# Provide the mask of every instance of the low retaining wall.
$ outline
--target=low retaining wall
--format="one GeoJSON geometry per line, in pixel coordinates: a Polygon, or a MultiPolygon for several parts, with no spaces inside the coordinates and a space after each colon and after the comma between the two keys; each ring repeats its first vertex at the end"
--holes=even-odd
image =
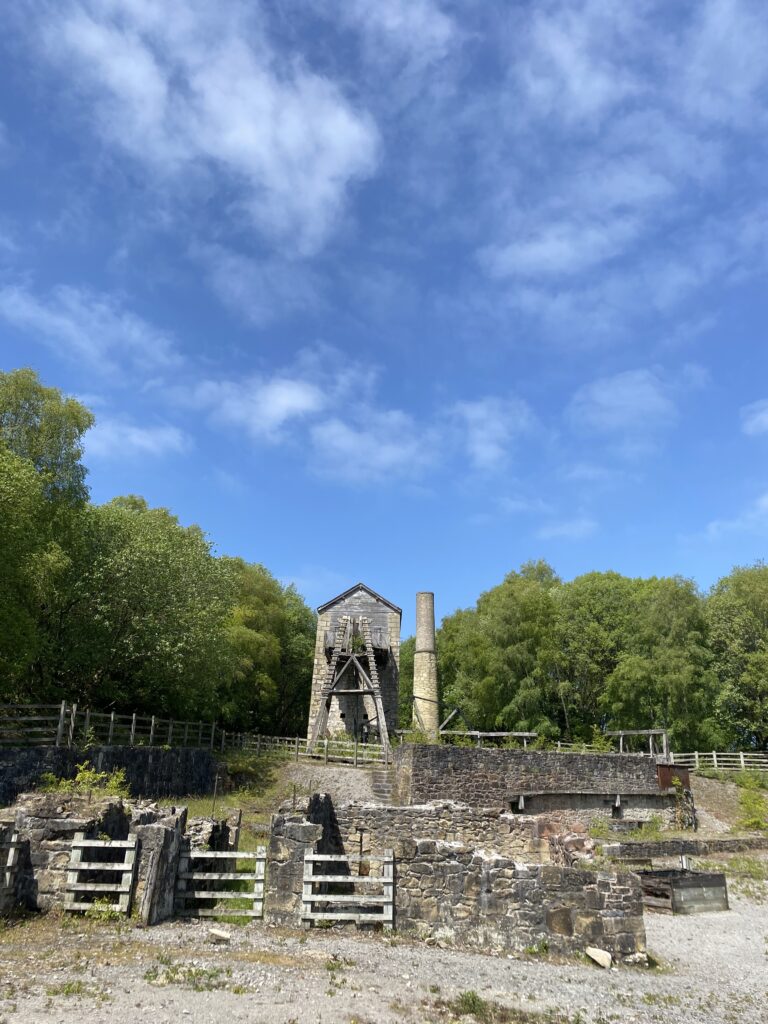
{"type": "Polygon", "coordinates": [[[649,795],[660,792],[655,760],[637,755],[559,753],[555,752],[453,747],[445,745],[407,744],[394,749],[397,801],[401,804],[419,804],[436,800],[455,800],[477,807],[495,807],[509,811],[513,799],[526,793],[649,795]]]}
{"type": "Polygon", "coordinates": [[[158,798],[208,793],[212,791],[216,772],[216,761],[212,751],[198,748],[178,748],[114,746],[91,747],[85,750],[44,746],[40,747],[0,749],[0,806],[10,805],[20,793],[35,789],[44,773],[49,772],[58,777],[74,777],[76,765],[87,760],[99,771],[111,771],[124,768],[132,795],[158,798]]]}
{"type": "Polygon", "coordinates": [[[404,845],[420,838],[462,843],[466,846],[485,848],[528,862],[538,862],[548,857],[548,844],[539,838],[537,819],[509,813],[502,813],[492,808],[475,808],[447,801],[417,806],[401,807],[362,805],[343,805],[335,809],[335,826],[341,846],[350,853],[358,850],[362,828],[364,851],[375,841],[376,849],[391,848],[399,855],[404,845]]]}
{"type": "Polygon", "coordinates": [[[471,945],[517,951],[535,947],[567,952],[593,945],[607,950],[618,959],[641,958],[646,954],[641,887],[636,875],[629,873],[598,873],[548,865],[522,865],[507,857],[442,842],[420,841],[413,844],[410,857],[402,855],[397,864],[396,919],[398,929],[453,939],[471,945]]]}

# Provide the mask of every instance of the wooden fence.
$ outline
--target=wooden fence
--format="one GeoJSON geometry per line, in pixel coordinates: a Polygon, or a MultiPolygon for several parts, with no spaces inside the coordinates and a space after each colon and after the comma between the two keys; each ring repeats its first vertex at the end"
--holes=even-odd
{"type": "Polygon", "coordinates": [[[175,893],[175,912],[177,916],[200,917],[263,917],[266,847],[260,845],[256,851],[213,851],[198,849],[182,852],[180,860],[175,893]],[[238,868],[238,862],[250,864],[250,869],[238,868]],[[220,866],[221,870],[213,870],[212,866],[220,866]]]}
{"type": "MultiPolygon", "coordinates": [[[[18,705],[0,704],[0,747],[53,746],[85,747],[103,745],[152,746],[207,748],[220,751],[235,750],[258,754],[266,753],[296,760],[308,759],[330,763],[361,765],[383,763],[386,754],[380,744],[349,739],[330,739],[319,742],[311,753],[304,737],[277,737],[227,730],[216,723],[195,721],[182,721],[152,716],[98,712],[63,701],[56,705],[18,705]]],[[[768,752],[669,752],[669,761],[689,769],[708,768],[724,771],[768,770],[768,752]]],[[[456,735],[452,741],[449,734],[444,734],[444,741],[457,742],[497,745],[499,734],[467,732],[456,735]]],[[[590,744],[558,742],[555,749],[562,752],[585,753],[605,752],[590,744]]]]}
{"type": "Polygon", "coordinates": [[[137,838],[133,836],[127,840],[86,840],[84,832],[77,832],[72,842],[67,878],[64,909],[72,911],[89,911],[96,901],[108,900],[109,909],[127,915],[130,911],[137,866],[137,838]]]}
{"type": "Polygon", "coordinates": [[[713,769],[719,771],[763,771],[768,772],[768,752],[719,752],[715,751],[703,752],[697,752],[678,753],[670,752],[670,759],[671,763],[694,770],[703,769],[713,769]]]}
{"type": "Polygon", "coordinates": [[[333,739],[321,741],[310,754],[306,738],[300,737],[277,737],[227,730],[215,723],[173,720],[160,717],[98,712],[63,701],[60,705],[0,705],[0,747],[59,746],[84,748],[90,746],[111,745],[207,748],[218,751],[239,750],[257,754],[267,753],[281,757],[361,765],[379,763],[385,758],[381,744],[365,743],[352,739],[333,739]]]}

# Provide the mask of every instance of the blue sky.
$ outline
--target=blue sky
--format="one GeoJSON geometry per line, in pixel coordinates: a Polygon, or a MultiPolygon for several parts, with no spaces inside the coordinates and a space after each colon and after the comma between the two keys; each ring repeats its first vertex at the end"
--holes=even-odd
{"type": "Polygon", "coordinates": [[[278,5],[242,0],[20,0],[6,13],[0,52],[0,367],[35,366],[44,380],[84,399],[98,416],[86,446],[93,499],[135,492],[203,527],[220,551],[262,562],[316,605],[361,578],[404,608],[411,629],[415,591],[433,589],[439,616],[466,605],[526,559],[546,557],[565,579],[592,569],[691,576],[704,588],[735,565],[763,557],[768,529],[767,167],[768,17],[763,0],[539,0],[513,3],[488,0],[286,0],[278,5]]]}

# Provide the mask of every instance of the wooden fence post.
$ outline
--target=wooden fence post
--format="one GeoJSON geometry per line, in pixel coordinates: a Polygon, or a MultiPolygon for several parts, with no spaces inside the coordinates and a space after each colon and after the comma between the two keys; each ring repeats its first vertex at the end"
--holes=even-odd
{"type": "Polygon", "coordinates": [[[211,724],[210,745],[210,749],[213,750],[214,744],[215,722],[211,724]]]}
{"type": "Polygon", "coordinates": [[[155,728],[156,720],[154,714],[151,718],[150,730],[149,741],[149,747],[153,746],[154,740],[155,728]]]}
{"type": "Polygon", "coordinates": [[[717,759],[717,752],[713,750],[712,754],[713,764],[714,769],[717,770],[718,766],[717,759]]]}
{"type": "Polygon", "coordinates": [[[257,733],[256,742],[256,753],[257,757],[260,756],[261,739],[261,735],[257,733]]]}
{"type": "Polygon", "coordinates": [[[110,720],[108,738],[108,745],[112,745],[114,732],[115,717],[115,713],[113,710],[110,716],[110,720]]]}
{"type": "Polygon", "coordinates": [[[59,719],[56,737],[56,742],[55,744],[58,748],[62,742],[64,734],[66,707],[66,702],[62,700],[60,708],[59,719]]]}
{"type": "Polygon", "coordinates": [[[172,745],[173,731],[173,727],[174,723],[172,718],[169,721],[168,735],[167,740],[167,745],[170,746],[172,745]]]}
{"type": "Polygon", "coordinates": [[[136,713],[134,712],[132,716],[131,730],[130,735],[130,744],[132,747],[135,743],[136,723],[136,713]]]}
{"type": "Polygon", "coordinates": [[[75,730],[77,710],[77,703],[72,704],[68,734],[68,747],[70,748],[73,746],[75,730]]]}
{"type": "Polygon", "coordinates": [[[327,764],[328,762],[328,740],[326,737],[324,740],[324,763],[327,764]]]}
{"type": "Polygon", "coordinates": [[[223,753],[225,746],[225,744],[226,730],[222,730],[221,738],[220,749],[223,753]]]}

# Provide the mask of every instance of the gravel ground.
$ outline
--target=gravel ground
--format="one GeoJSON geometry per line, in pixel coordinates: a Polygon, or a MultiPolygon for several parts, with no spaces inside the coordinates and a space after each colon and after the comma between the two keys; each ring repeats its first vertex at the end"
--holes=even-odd
{"type": "Polygon", "coordinates": [[[51,915],[30,920],[0,931],[0,1023],[5,1024],[70,1024],[152,1020],[153,1024],[244,1022],[270,1024],[317,1022],[356,1024],[464,1020],[444,1005],[470,989],[486,1000],[527,1011],[517,1021],[566,1020],[574,1024],[618,1022],[663,1022],[669,1024],[735,1024],[764,1021],[768,998],[768,913],[767,906],[735,897],[731,912],[682,917],[647,915],[648,947],[662,965],[656,969],[621,968],[605,971],[579,959],[563,961],[532,957],[498,957],[461,950],[437,948],[399,938],[322,930],[296,932],[255,925],[242,928],[215,925],[231,933],[230,945],[212,945],[205,922],[175,922],[143,930],[128,924],[103,924],[51,915]],[[558,1011],[563,1017],[546,1017],[547,1011],[558,1011]]]}
{"type": "Polygon", "coordinates": [[[316,762],[306,761],[284,766],[284,777],[287,783],[296,783],[298,795],[321,792],[329,794],[336,805],[351,803],[379,803],[372,790],[373,768],[355,768],[327,765],[316,762]]]}

